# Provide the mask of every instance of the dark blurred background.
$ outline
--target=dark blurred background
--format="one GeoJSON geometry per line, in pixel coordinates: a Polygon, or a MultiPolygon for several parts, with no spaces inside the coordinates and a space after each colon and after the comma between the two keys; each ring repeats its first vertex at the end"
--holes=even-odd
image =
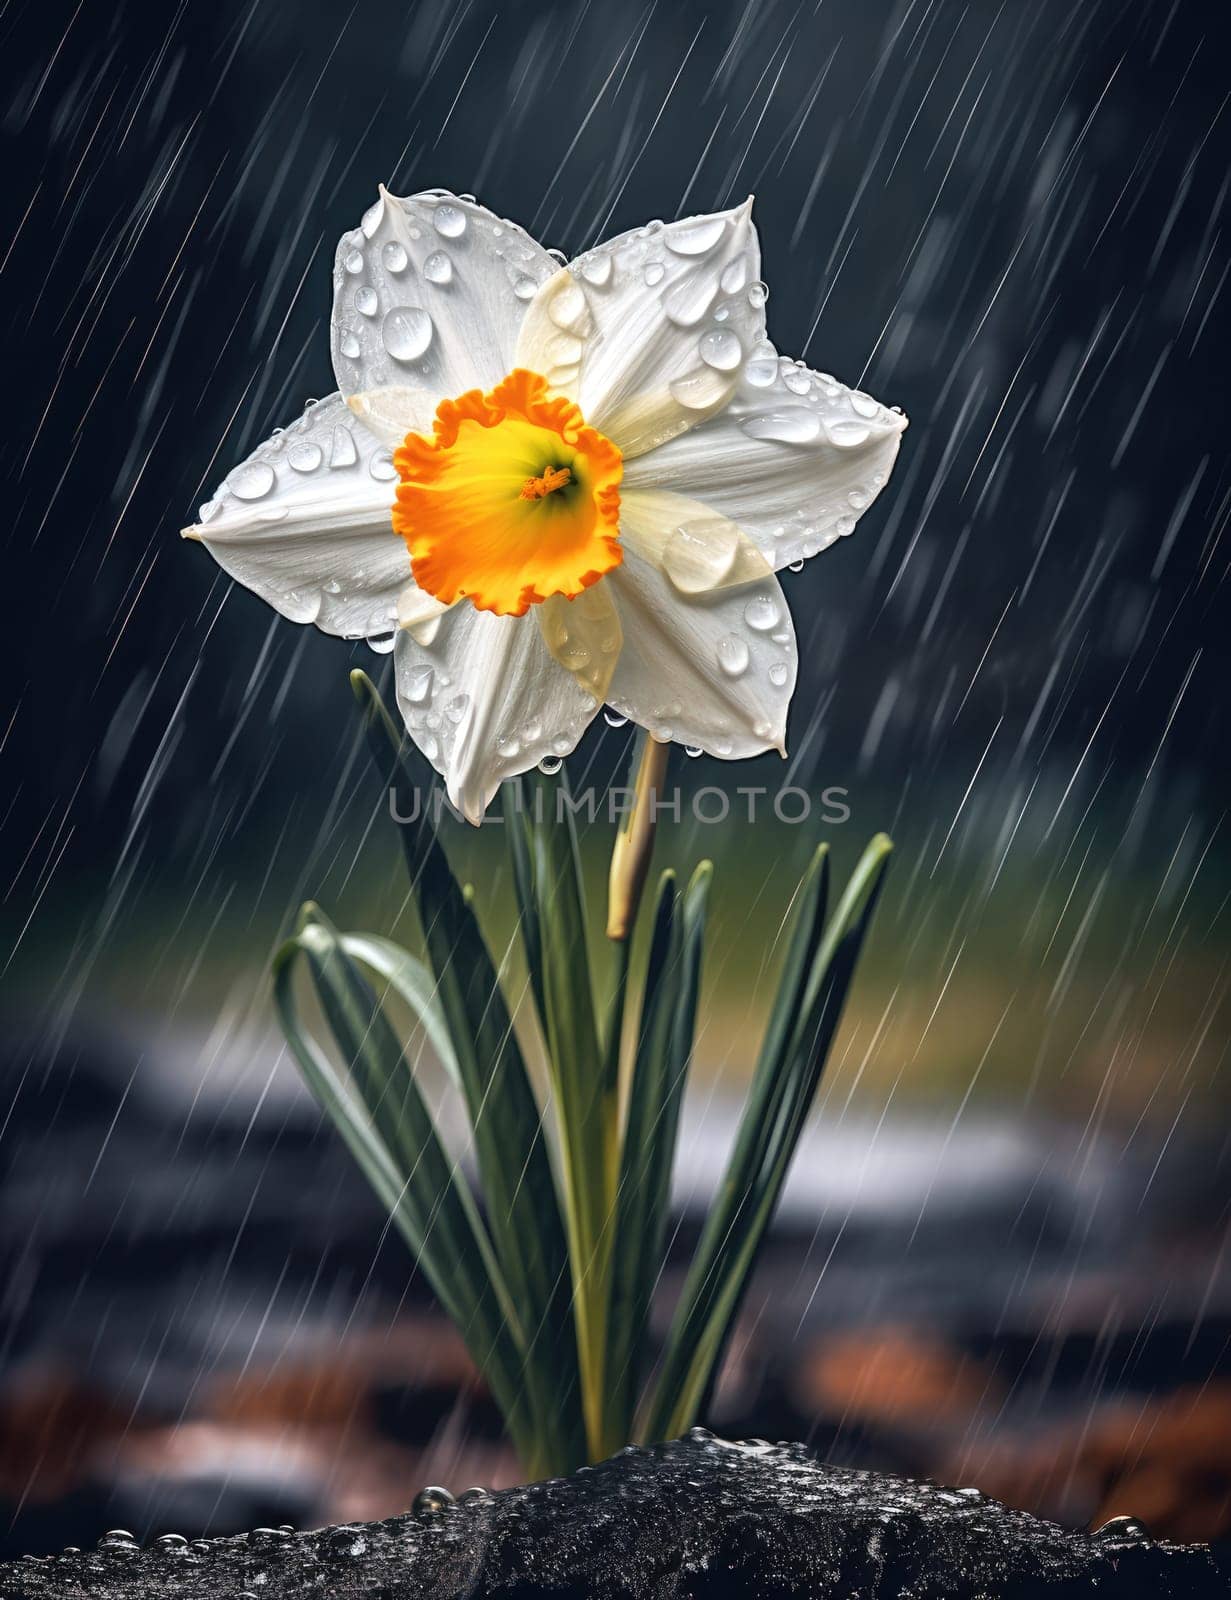
{"type": "MultiPolygon", "coordinates": [[[[715,4],[352,4],[73,5],[13,0],[0,12],[6,225],[0,233],[9,422],[3,431],[6,703],[0,716],[5,1016],[0,1103],[0,1546],[13,1552],[87,1543],[118,1523],[143,1536],[388,1514],[426,1481],[502,1483],[517,1475],[481,1387],[281,1051],[268,1009],[267,960],[297,903],[310,893],[340,922],[413,938],[394,842],[356,741],[346,670],[384,659],[276,618],[176,536],[230,465],[332,384],[326,335],[332,246],[385,184],[468,191],[569,254],[627,226],[756,197],[777,345],[911,416],[895,478],[854,536],[785,580],[801,640],[789,781],[848,789],[848,823],[665,828],[662,862],[716,858],[716,925],[678,1187],[683,1251],[729,1135],[774,978],[774,937],[804,859],[828,835],[842,871],[877,827],[894,833],[899,853],[866,969],[710,1421],[726,1430],[807,1438],[833,1460],[938,1474],[1078,1525],[1129,1510],[1174,1537],[1207,1537],[1231,1526],[1231,1282],[1227,1259],[1227,676],[1228,24],[1196,0],[841,0],[715,4]]],[[[501,946],[513,921],[497,837],[451,830],[501,946]]],[[[777,758],[735,767],[676,754],[681,784],[781,784],[777,758]]],[[[598,723],[569,766],[595,780],[625,760],[629,734],[598,723]]],[[[611,830],[596,824],[582,841],[598,894],[611,830]]]]}

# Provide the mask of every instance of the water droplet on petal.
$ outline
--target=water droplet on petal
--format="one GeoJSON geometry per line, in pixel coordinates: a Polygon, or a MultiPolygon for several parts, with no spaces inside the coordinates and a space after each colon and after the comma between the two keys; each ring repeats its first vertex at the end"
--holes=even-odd
{"type": "Polygon", "coordinates": [[[757,281],[748,288],[748,303],[754,309],[760,309],[764,307],[768,298],[768,287],[762,282],[757,281]]]}
{"type": "Polygon", "coordinates": [[[695,745],[685,745],[685,752],[688,757],[693,758],[700,757],[703,753],[702,747],[695,745]]]}
{"type": "Polygon", "coordinates": [[[359,340],[353,332],[347,331],[341,336],[340,343],[341,353],[350,360],[358,359],[361,353],[361,345],[359,340]]]}
{"type": "Polygon", "coordinates": [[[369,468],[370,477],[379,482],[388,482],[396,478],[398,474],[390,453],[384,450],[376,454],[370,463],[369,468]]]}
{"type": "Polygon", "coordinates": [[[414,704],[424,704],[429,701],[433,689],[434,670],[431,666],[419,664],[410,668],[404,677],[401,686],[402,697],[414,704]]]}
{"type": "Polygon", "coordinates": [[[748,668],[750,661],[750,652],[745,642],[734,635],[725,635],[718,643],[717,652],[719,666],[730,677],[740,677],[748,668]]]}
{"type": "Polygon", "coordinates": [[[749,384],[758,388],[767,388],[773,385],[778,376],[779,368],[777,355],[769,356],[757,356],[749,360],[744,369],[744,375],[749,384]]]}
{"type": "Polygon", "coordinates": [[[450,257],[443,251],[436,251],[427,257],[423,267],[423,275],[428,281],[438,285],[448,284],[453,279],[453,265],[450,257]]]}
{"type": "Polygon", "coordinates": [[[384,244],[381,254],[383,264],[388,271],[398,273],[402,272],[406,269],[409,259],[405,248],[399,241],[391,240],[384,244]]]}
{"type": "Polygon", "coordinates": [[[739,550],[739,532],[735,525],[718,518],[709,518],[679,525],[666,540],[661,557],[663,569],[674,586],[682,593],[692,595],[708,591],[718,586],[730,572],[739,550]]]}
{"type": "Polygon", "coordinates": [[[303,473],[314,471],[321,463],[323,454],[319,445],[311,441],[303,441],[292,446],[288,453],[288,462],[293,470],[303,473]]]}
{"type": "Polygon", "coordinates": [[[534,298],[538,287],[535,279],[522,273],[515,281],[513,285],[514,296],[523,301],[528,301],[534,298]]]}
{"type": "Polygon", "coordinates": [[[628,718],[607,708],[604,712],[604,719],[607,725],[614,729],[625,727],[628,721],[628,718]]]}
{"type": "Polygon", "coordinates": [[[875,418],[880,412],[880,404],[872,397],[860,391],[852,391],[849,397],[852,408],[859,415],[867,419],[875,418]]]}
{"type": "Polygon", "coordinates": [[[743,289],[747,281],[747,262],[743,256],[737,256],[724,267],[720,277],[720,287],[724,293],[734,294],[743,289]]]}
{"type": "Polygon", "coordinates": [[[379,305],[378,296],[373,288],[365,285],[355,290],[353,299],[355,307],[362,315],[370,317],[375,315],[379,305]]]}
{"type": "Polygon", "coordinates": [[[710,252],[722,238],[727,228],[727,219],[721,216],[712,216],[668,227],[664,233],[664,239],[669,248],[675,253],[688,256],[701,256],[710,252]]]}
{"type": "Polygon", "coordinates": [[[781,687],[786,684],[790,676],[790,671],[787,664],[780,662],[775,662],[769,667],[768,675],[770,682],[777,687],[781,687]]]}
{"type": "Polygon", "coordinates": [[[365,641],[369,648],[376,654],[385,655],[392,653],[396,642],[396,631],[391,631],[370,635],[365,641]]]}
{"type": "Polygon", "coordinates": [[[801,572],[804,568],[805,562],[802,559],[789,563],[788,570],[793,573],[801,572]]]}
{"type": "Polygon", "coordinates": [[[793,444],[809,444],[819,437],[821,426],[819,417],[805,407],[790,407],[756,413],[744,419],[741,425],[746,435],[754,439],[793,444]]]}
{"type": "Polygon", "coordinates": [[[331,469],[335,469],[353,465],[357,458],[357,452],[354,439],[348,428],[340,424],[334,427],[331,439],[329,465],[331,469]]]}
{"type": "Polygon", "coordinates": [[[579,270],[587,282],[597,287],[603,287],[610,281],[613,267],[613,258],[609,252],[603,251],[589,255],[581,261],[579,270]]]}
{"type": "Polygon", "coordinates": [[[267,462],[251,461],[235,469],[226,480],[228,487],[240,500],[253,501],[262,498],[273,489],[275,481],[275,471],[267,462]]]}
{"type": "Polygon", "coordinates": [[[464,212],[456,206],[449,204],[441,204],[436,207],[433,216],[434,227],[443,237],[456,238],[464,234],[467,226],[467,220],[464,212]]]}
{"type": "Polygon", "coordinates": [[[396,359],[407,362],[417,360],[427,351],[433,336],[433,325],[429,314],[417,306],[396,306],[387,313],[382,324],[382,337],[386,350],[396,359]]]}
{"type": "Polygon", "coordinates": [[[364,266],[364,257],[362,251],[353,248],[346,256],[344,262],[345,271],[355,276],[362,271],[364,266]]]}
{"type": "Polygon", "coordinates": [[[779,621],[780,613],[777,604],[768,597],[760,596],[749,601],[744,610],[744,619],[750,627],[759,632],[767,632],[773,629],[779,621]]]}
{"type": "Polygon", "coordinates": [[[649,287],[654,287],[663,280],[666,270],[665,265],[660,261],[652,261],[645,265],[643,272],[644,283],[649,287]]]}
{"type": "Polygon", "coordinates": [[[829,439],[837,448],[854,448],[866,442],[870,435],[870,431],[864,424],[853,419],[833,419],[826,424],[829,439]]]}
{"type": "Polygon", "coordinates": [[[785,373],[783,379],[785,387],[794,394],[802,396],[808,394],[812,386],[811,375],[804,370],[795,368],[785,373]]]}
{"type": "Polygon", "coordinates": [[[552,755],[543,757],[538,764],[539,770],[547,775],[554,775],[560,772],[563,765],[561,757],[552,755]]]}
{"type": "Polygon", "coordinates": [[[708,365],[722,372],[730,372],[738,367],[742,358],[742,349],[738,337],[728,329],[710,329],[699,340],[698,351],[703,361],[708,365]]]}

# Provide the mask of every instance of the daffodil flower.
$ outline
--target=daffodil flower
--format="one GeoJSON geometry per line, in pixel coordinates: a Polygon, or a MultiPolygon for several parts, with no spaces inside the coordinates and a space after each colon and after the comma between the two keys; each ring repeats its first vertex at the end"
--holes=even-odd
{"type": "Polygon", "coordinates": [[[502,780],[570,752],[603,704],[665,739],[732,759],[783,746],[797,663],[794,629],[776,573],[847,535],[889,477],[906,419],[867,395],[779,355],[767,338],[758,242],[750,206],[627,231],[564,265],[523,230],[467,198],[436,190],[400,200],[382,189],[379,200],[337,247],[331,347],[338,388],[234,468],[185,535],[203,542],[226,571],[291,619],[395,653],[398,704],[411,737],[445,778],[452,803],[477,822],[502,780]]]}

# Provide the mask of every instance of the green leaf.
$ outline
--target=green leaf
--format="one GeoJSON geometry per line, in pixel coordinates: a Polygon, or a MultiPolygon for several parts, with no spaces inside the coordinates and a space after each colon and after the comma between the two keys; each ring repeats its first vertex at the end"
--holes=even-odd
{"type": "Polygon", "coordinates": [[[586,938],[586,914],[573,817],[564,776],[550,780],[536,772],[525,784],[529,802],[525,815],[539,943],[542,1020],[557,1107],[583,1407],[590,1455],[599,1455],[604,1391],[602,1310],[606,1297],[606,1263],[615,1179],[618,1105],[603,1096],[604,1075],[586,938]]]}
{"type": "Polygon", "coordinates": [[[651,1301],[663,1265],[673,1168],[681,1107],[692,1054],[711,863],[700,863],[683,897],[677,893],[672,872],[661,878],[646,974],[627,1113],[610,1274],[607,1375],[607,1441],[613,1449],[632,1436],[642,1373],[651,1301]]]}
{"type": "Polygon", "coordinates": [[[446,1312],[454,1320],[496,1395],[519,1449],[530,1445],[529,1420],[523,1398],[515,1311],[469,1187],[444,1149],[396,1036],[377,999],[332,926],[317,908],[308,904],[301,914],[299,931],[274,958],[275,1000],[285,1035],[311,1089],[333,1121],[415,1255],[446,1312]],[[301,955],[307,962],[325,1018],[352,1079],[349,1088],[301,1022],[293,984],[294,965],[301,955]]]}
{"type": "Polygon", "coordinates": [[[460,1085],[459,1071],[452,1041],[439,1000],[435,980],[426,966],[391,940],[381,936],[358,933],[340,934],[341,947],[347,954],[384,978],[389,989],[396,993],[418,1018],[436,1056],[455,1083],[460,1085]]]}
{"type": "MultiPolygon", "coordinates": [[[[493,1244],[526,1336],[525,1377],[535,1415],[549,1420],[555,1437],[543,1446],[552,1471],[567,1471],[585,1459],[568,1247],[551,1160],[538,1106],[495,967],[466,892],[454,876],[426,809],[419,819],[398,825],[442,1018],[452,1043],[474,1139],[474,1147],[493,1244]]],[[[376,766],[398,798],[398,816],[413,812],[413,780],[400,755],[400,737],[370,679],[356,671],[351,678],[376,766]]]]}
{"type": "Polygon", "coordinates": [[[800,886],[796,916],[783,977],[728,1167],[704,1228],[667,1341],[666,1351],[647,1417],[646,1435],[654,1440],[679,1434],[694,1420],[716,1376],[764,1235],[771,1221],[821,1077],[883,881],[891,844],[880,834],[867,847],[828,926],[820,933],[827,891],[828,862],[819,850],[800,886]]]}

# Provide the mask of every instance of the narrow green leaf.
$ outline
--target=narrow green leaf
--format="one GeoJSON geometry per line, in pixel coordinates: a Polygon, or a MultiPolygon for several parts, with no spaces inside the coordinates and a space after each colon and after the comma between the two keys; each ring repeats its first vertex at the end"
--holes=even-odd
{"type": "MultiPolygon", "coordinates": [[[[537,1102],[517,1040],[496,969],[469,900],[452,871],[427,811],[415,821],[398,826],[442,1015],[452,1044],[473,1133],[475,1153],[494,1246],[526,1333],[526,1380],[534,1411],[556,1435],[548,1444],[551,1471],[565,1471],[586,1459],[567,1242],[550,1155],[537,1102]]],[[[350,680],[361,708],[373,759],[383,779],[396,793],[400,817],[413,812],[413,781],[400,755],[400,736],[369,678],[354,672],[350,680]]]]}
{"type": "Polygon", "coordinates": [[[604,1386],[602,1312],[606,1294],[606,1262],[611,1206],[614,1195],[618,1106],[603,1099],[603,1069],[586,937],[586,916],[575,829],[564,775],[550,781],[538,773],[528,776],[526,822],[539,933],[542,993],[541,1012],[561,1135],[561,1155],[583,1409],[590,1455],[600,1454],[604,1386]]]}
{"type": "Polygon", "coordinates": [[[524,1399],[519,1342],[513,1333],[516,1315],[469,1188],[444,1149],[397,1040],[381,1006],[323,914],[310,905],[303,910],[298,935],[285,944],[275,960],[275,998],[285,1035],[311,1089],[338,1129],[419,1262],[444,1309],[455,1322],[492,1387],[519,1448],[533,1447],[524,1399]],[[324,1016],[353,1081],[349,1089],[301,1022],[293,984],[294,963],[300,955],[307,961],[324,1016]]]}
{"type": "Polygon", "coordinates": [[[345,952],[385,979],[388,989],[397,994],[419,1019],[433,1051],[454,1082],[461,1083],[452,1041],[439,1000],[436,983],[428,968],[393,941],[381,936],[359,933],[340,934],[340,941],[345,952]]]}
{"type": "Polygon", "coordinates": [[[797,915],[782,984],[727,1171],[703,1230],[668,1339],[666,1352],[647,1417],[648,1438],[668,1437],[686,1428],[695,1416],[715,1378],[762,1241],[774,1213],[823,1070],[881,888],[891,845],[882,834],[869,844],[821,938],[817,936],[824,900],[826,864],[818,852],[801,887],[797,915]]]}
{"type": "Polygon", "coordinates": [[[663,1265],[679,1119],[693,1047],[711,863],[702,862],[682,897],[675,890],[673,873],[662,875],[646,974],[626,1120],[610,1275],[607,1376],[607,1440],[614,1448],[631,1437],[645,1358],[645,1346],[652,1298],[663,1265]]]}

